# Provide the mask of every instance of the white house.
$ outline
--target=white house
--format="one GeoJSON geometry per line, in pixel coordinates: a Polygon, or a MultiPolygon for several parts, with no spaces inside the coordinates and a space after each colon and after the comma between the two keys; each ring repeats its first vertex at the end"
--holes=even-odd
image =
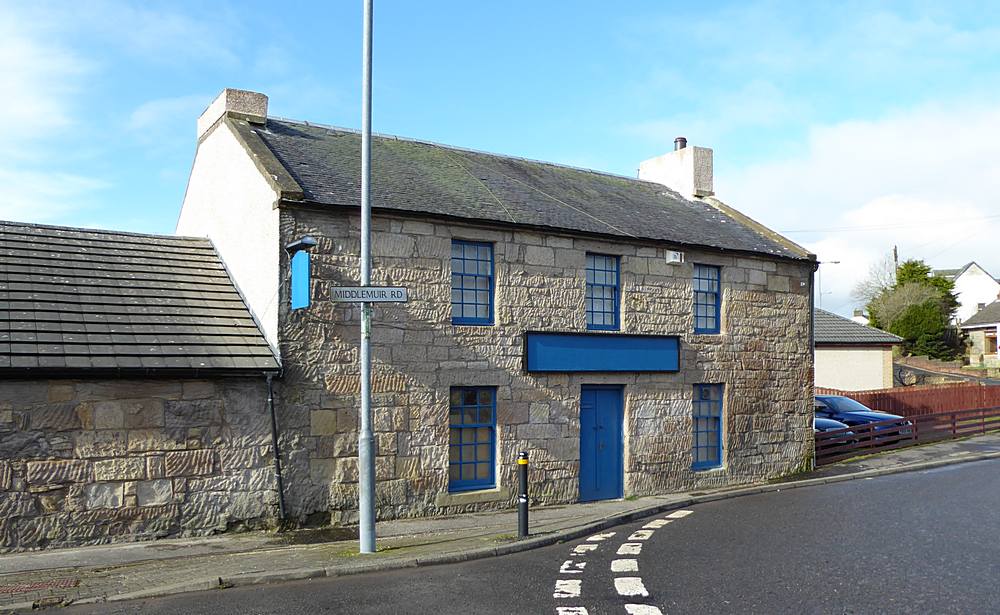
{"type": "Polygon", "coordinates": [[[974,261],[959,269],[935,270],[932,274],[953,280],[955,284],[955,291],[960,304],[955,317],[957,323],[963,323],[986,306],[1000,298],[1000,282],[974,261]]]}

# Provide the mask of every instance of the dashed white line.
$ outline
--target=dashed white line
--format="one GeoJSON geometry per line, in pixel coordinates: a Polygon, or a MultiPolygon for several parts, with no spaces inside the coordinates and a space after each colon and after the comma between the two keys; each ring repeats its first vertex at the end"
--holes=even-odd
{"type": "Polygon", "coordinates": [[[614,579],[615,588],[619,595],[626,596],[638,596],[647,597],[649,594],[644,586],[641,578],[637,577],[619,577],[614,579]]]}
{"type": "Polygon", "coordinates": [[[679,510],[673,512],[665,517],[668,519],[679,519],[688,516],[694,512],[690,510],[679,510]]]}
{"type": "Polygon", "coordinates": [[[628,615],[662,615],[662,611],[657,607],[649,605],[635,604],[626,604],[625,608],[628,615]]]}
{"type": "Polygon", "coordinates": [[[638,564],[636,559],[616,559],[611,562],[611,572],[638,572],[638,564]]]}
{"type": "Polygon", "coordinates": [[[578,554],[582,554],[591,551],[596,550],[599,546],[596,544],[589,544],[585,543],[576,546],[572,551],[573,553],[578,554]]]}
{"type": "Polygon", "coordinates": [[[642,545],[641,543],[623,543],[619,548],[616,553],[619,555],[638,555],[641,553],[642,545]]]}
{"type": "Polygon", "coordinates": [[[642,527],[645,529],[658,529],[672,522],[672,520],[666,519],[654,519],[642,527]]]}
{"type": "Polygon", "coordinates": [[[653,534],[654,530],[641,529],[634,532],[628,537],[628,540],[633,541],[644,541],[650,538],[653,534]]]}
{"type": "Polygon", "coordinates": [[[609,532],[605,533],[599,534],[587,538],[588,541],[598,542],[603,541],[614,536],[617,532],[609,532]]]}
{"type": "Polygon", "coordinates": [[[580,596],[582,580],[556,580],[555,586],[555,590],[552,597],[558,599],[565,598],[575,598],[580,596]]]}
{"type": "Polygon", "coordinates": [[[566,560],[560,568],[560,574],[581,574],[586,565],[586,562],[575,562],[571,560],[566,560]]]}
{"type": "Polygon", "coordinates": [[[557,615],[589,615],[588,610],[584,607],[556,607],[557,615]]]}

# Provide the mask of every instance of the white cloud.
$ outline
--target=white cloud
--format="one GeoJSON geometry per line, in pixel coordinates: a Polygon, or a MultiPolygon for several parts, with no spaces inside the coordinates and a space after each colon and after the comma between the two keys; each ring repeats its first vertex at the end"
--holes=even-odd
{"type": "Polygon", "coordinates": [[[59,154],[52,148],[60,136],[75,126],[74,96],[93,69],[93,64],[54,41],[52,23],[39,14],[20,12],[10,3],[0,6],[0,93],[0,115],[4,122],[4,137],[0,144],[0,218],[22,221],[56,221],[68,212],[86,205],[86,199],[106,184],[99,180],[60,170],[59,154]]]}
{"type": "Polygon", "coordinates": [[[1000,142],[1000,106],[958,102],[926,105],[870,121],[851,121],[812,128],[805,155],[750,166],[730,177],[717,177],[718,195],[776,230],[787,231],[788,236],[815,252],[821,261],[842,261],[823,266],[824,306],[847,314],[853,306],[848,295],[856,282],[867,274],[869,266],[897,245],[902,259],[919,258],[935,268],[958,267],[973,259],[996,275],[1000,275],[1000,142]]]}

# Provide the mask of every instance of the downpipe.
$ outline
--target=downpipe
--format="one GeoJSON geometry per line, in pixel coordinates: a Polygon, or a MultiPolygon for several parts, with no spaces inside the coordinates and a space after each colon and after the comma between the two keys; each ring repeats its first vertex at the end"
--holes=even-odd
{"type": "Polygon", "coordinates": [[[273,385],[273,373],[266,374],[267,392],[267,403],[271,421],[271,432],[274,468],[276,480],[276,485],[278,493],[279,519],[283,524],[286,520],[286,515],[284,489],[279,444],[277,422],[274,400],[273,385]]]}

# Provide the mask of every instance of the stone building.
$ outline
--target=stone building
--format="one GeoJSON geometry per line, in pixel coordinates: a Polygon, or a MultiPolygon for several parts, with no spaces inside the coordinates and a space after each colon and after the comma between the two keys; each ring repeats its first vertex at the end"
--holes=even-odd
{"type": "MultiPolygon", "coordinates": [[[[532,499],[549,504],[759,482],[808,467],[812,454],[811,280],[816,258],[713,197],[711,149],[685,147],[641,164],[638,179],[392,137],[373,138],[373,285],[407,287],[410,301],[373,308],[373,405],[377,447],[377,513],[381,519],[511,506],[517,451],[530,452],[532,499]]],[[[360,136],[355,132],[268,117],[265,95],[226,89],[198,120],[198,147],[177,229],[178,234],[210,238],[282,363],[283,376],[274,382],[286,505],[291,519],[353,523],[357,513],[358,305],[331,301],[331,288],[358,285],[360,136]]]]}
{"type": "Polygon", "coordinates": [[[262,527],[273,524],[278,509],[268,397],[268,380],[278,372],[278,363],[210,243],[204,239],[144,235],[0,222],[0,552],[187,534],[204,534],[234,528],[262,527]]]}
{"type": "MultiPolygon", "coordinates": [[[[374,308],[373,398],[379,519],[512,506],[517,451],[531,454],[531,496],[538,503],[553,504],[759,482],[808,467],[812,454],[811,282],[816,258],[713,197],[711,149],[684,147],[641,164],[638,179],[391,137],[373,139],[373,283],[408,288],[409,302],[374,308]]],[[[0,222],[0,551],[267,527],[282,516],[290,523],[353,523],[357,517],[358,305],[331,301],[334,288],[358,284],[360,137],[354,132],[267,117],[266,96],[228,89],[198,119],[198,147],[175,238],[0,222]]]]}
{"type": "Polygon", "coordinates": [[[1000,334],[1000,300],[996,300],[984,306],[976,313],[961,324],[961,330],[967,337],[966,351],[969,364],[975,366],[991,368],[1000,368],[1000,353],[998,353],[998,334],[1000,334]]]}

